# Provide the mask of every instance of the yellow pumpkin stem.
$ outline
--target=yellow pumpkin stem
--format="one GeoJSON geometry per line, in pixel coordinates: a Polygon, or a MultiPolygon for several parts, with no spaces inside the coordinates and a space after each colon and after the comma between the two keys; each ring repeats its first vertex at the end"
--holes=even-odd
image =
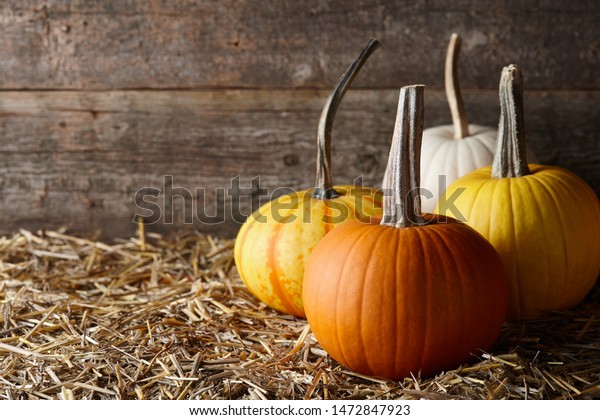
{"type": "Polygon", "coordinates": [[[333,187],[333,182],[331,174],[331,155],[330,151],[332,127],[335,114],[344,95],[361,68],[368,58],[381,44],[376,40],[372,38],[364,48],[359,56],[339,79],[334,89],[328,98],[325,104],[320,117],[317,136],[317,143],[318,147],[317,158],[316,181],[315,187],[312,196],[319,199],[328,199],[336,197],[340,195],[333,187]]]}
{"type": "Polygon", "coordinates": [[[523,100],[523,78],[518,66],[512,64],[503,68],[500,81],[499,92],[501,110],[496,149],[492,169],[492,178],[498,178],[521,177],[530,174],[526,157],[526,147],[523,100]]]}
{"type": "Polygon", "coordinates": [[[420,162],[421,146],[424,118],[424,84],[401,87],[398,107],[390,153],[383,181],[384,196],[383,201],[383,218],[380,225],[399,227],[421,226],[426,223],[421,213],[420,182],[420,162]]]}
{"type": "Polygon", "coordinates": [[[459,81],[457,73],[457,68],[458,58],[462,41],[458,34],[453,33],[450,39],[445,64],[445,87],[447,99],[451,112],[454,129],[454,139],[461,139],[469,136],[468,121],[460,90],[459,81]]]}

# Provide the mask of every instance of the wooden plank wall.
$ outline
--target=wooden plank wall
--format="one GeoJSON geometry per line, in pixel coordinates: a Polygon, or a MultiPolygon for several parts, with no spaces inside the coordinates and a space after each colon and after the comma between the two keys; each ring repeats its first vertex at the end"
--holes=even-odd
{"type": "MultiPolygon", "coordinates": [[[[238,224],[216,189],[229,187],[237,175],[243,187],[260,175],[261,188],[310,188],[314,176],[315,134],[320,110],[331,87],[371,36],[381,40],[382,46],[367,63],[342,104],[334,128],[334,175],[338,184],[362,175],[366,184],[379,185],[388,152],[399,86],[411,83],[426,83],[426,127],[450,122],[443,92],[443,64],[448,38],[454,30],[464,37],[459,71],[471,122],[496,126],[498,114],[497,85],[501,68],[508,63],[519,63],[525,76],[528,142],[543,163],[562,165],[578,173],[600,194],[600,50],[597,1],[441,0],[394,1],[294,0],[170,0],[8,0],[0,3],[0,232],[7,233],[19,228],[54,228],[65,226],[78,233],[101,231],[104,238],[125,237],[134,232],[135,192],[144,187],[164,189],[164,175],[172,175],[173,185],[194,191],[194,201],[176,199],[151,230],[166,232],[188,227],[228,235],[236,233],[238,224]],[[195,205],[209,214],[225,214],[224,223],[183,225],[195,205]]],[[[250,207],[250,197],[242,200],[244,212],[250,207]]]]}

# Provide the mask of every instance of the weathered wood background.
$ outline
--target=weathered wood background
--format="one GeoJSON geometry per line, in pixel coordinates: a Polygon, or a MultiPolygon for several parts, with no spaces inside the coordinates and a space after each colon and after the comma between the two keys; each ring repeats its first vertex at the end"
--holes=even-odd
{"type": "Polygon", "coordinates": [[[496,91],[501,67],[512,62],[520,65],[525,77],[528,142],[543,163],[562,165],[578,173],[600,194],[600,39],[598,3],[593,0],[486,1],[290,0],[125,0],[5,0],[0,3],[0,232],[64,226],[76,232],[102,231],[105,237],[130,236],[136,227],[134,193],[144,187],[163,189],[163,176],[173,175],[173,185],[191,190],[206,188],[206,192],[194,192],[194,200],[175,199],[173,207],[167,206],[160,221],[148,229],[164,232],[180,228],[196,205],[210,215],[225,213],[226,222],[206,225],[196,220],[191,227],[233,236],[238,227],[216,189],[229,187],[237,175],[243,187],[260,174],[261,188],[307,188],[313,183],[316,127],[321,107],[331,87],[371,36],[383,44],[365,66],[341,106],[334,128],[334,176],[338,184],[362,175],[366,184],[379,185],[388,152],[399,86],[410,83],[426,83],[426,127],[450,122],[450,115],[443,93],[443,65],[447,41],[454,30],[464,37],[459,71],[471,122],[496,126],[499,108],[496,91]]]}

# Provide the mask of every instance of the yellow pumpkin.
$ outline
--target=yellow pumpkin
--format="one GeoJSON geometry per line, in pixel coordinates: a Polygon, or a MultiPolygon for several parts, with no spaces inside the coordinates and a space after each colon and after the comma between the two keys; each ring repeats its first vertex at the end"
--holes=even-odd
{"type": "Polygon", "coordinates": [[[439,208],[440,213],[465,220],[494,245],[501,257],[510,280],[509,319],[537,318],[548,311],[564,309],[578,304],[594,285],[600,273],[600,204],[593,190],[581,179],[570,171],[558,167],[527,164],[524,151],[525,139],[522,99],[522,79],[518,69],[515,65],[504,68],[500,84],[501,115],[497,148],[493,166],[477,170],[457,180],[446,192],[447,197],[458,195],[453,207],[439,208]]]}
{"type": "Polygon", "coordinates": [[[340,79],[326,103],[322,112],[318,130],[317,179],[315,188],[282,196],[264,205],[250,216],[241,228],[236,239],[234,255],[238,273],[250,291],[258,298],[269,306],[280,311],[300,317],[305,317],[302,299],[302,285],[305,266],[310,254],[320,239],[336,225],[347,220],[358,219],[370,220],[370,216],[381,217],[381,193],[373,189],[356,186],[334,186],[331,176],[330,144],[333,118],[343,95],[367,58],[380,44],[372,39],[361,54],[340,79]]]}

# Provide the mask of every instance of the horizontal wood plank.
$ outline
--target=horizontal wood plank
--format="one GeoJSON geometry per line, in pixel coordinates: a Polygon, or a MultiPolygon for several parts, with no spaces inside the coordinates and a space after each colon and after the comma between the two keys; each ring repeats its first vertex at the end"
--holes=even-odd
{"type": "Polygon", "coordinates": [[[357,88],[395,88],[414,82],[442,88],[445,51],[450,34],[456,31],[464,37],[464,44],[459,67],[463,88],[496,89],[502,66],[515,62],[522,67],[529,89],[600,89],[600,70],[598,59],[597,2],[592,0],[523,2],[519,0],[496,1],[434,0],[401,1],[377,0],[361,1],[283,0],[268,2],[262,0],[178,1],[142,0],[116,1],[94,0],[7,0],[0,5],[0,89],[112,89],[257,88],[320,88],[332,86],[370,37],[377,37],[383,44],[356,81],[357,88]]]}
{"type": "MultiPolygon", "coordinates": [[[[77,232],[101,231],[108,238],[128,236],[134,232],[133,215],[139,211],[133,201],[134,193],[145,186],[163,189],[164,175],[173,175],[173,186],[186,188],[194,192],[194,205],[205,206],[207,215],[226,214],[224,223],[207,225],[197,222],[192,227],[228,235],[235,235],[238,225],[230,214],[229,205],[215,199],[217,188],[229,188],[234,177],[240,176],[242,187],[250,187],[252,177],[261,176],[261,187],[272,191],[278,187],[307,188],[313,183],[317,120],[328,90],[201,90],[197,91],[0,92],[0,231],[6,232],[21,228],[55,228],[63,225],[77,232]],[[195,192],[196,188],[205,188],[207,193],[195,192]]],[[[600,127],[599,92],[526,92],[527,130],[529,144],[542,162],[564,166],[579,174],[600,194],[600,127]]],[[[380,186],[392,134],[398,91],[394,90],[351,90],[343,101],[334,124],[333,159],[334,178],[337,184],[352,182],[356,176],[362,175],[366,185],[380,186]]],[[[496,126],[499,109],[496,91],[466,91],[464,95],[472,123],[496,126]]],[[[442,90],[426,89],[426,126],[449,123],[450,115],[442,90]]],[[[172,211],[166,208],[160,223],[150,226],[149,230],[173,231],[184,223],[182,200],[177,198],[172,211]],[[173,224],[164,223],[173,213],[173,224]]],[[[251,199],[246,196],[241,209],[248,211],[251,199]]],[[[192,209],[188,200],[188,217],[192,209]]]]}

